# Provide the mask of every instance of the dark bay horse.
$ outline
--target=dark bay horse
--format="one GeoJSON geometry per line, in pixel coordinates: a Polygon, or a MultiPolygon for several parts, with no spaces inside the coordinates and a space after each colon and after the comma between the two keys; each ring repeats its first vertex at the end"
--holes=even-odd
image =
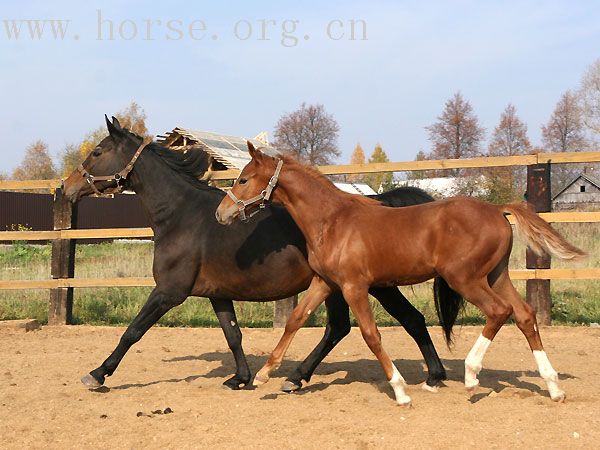
{"type": "MultiPolygon", "coordinates": [[[[64,183],[65,194],[73,201],[90,194],[117,190],[117,186],[125,186],[137,193],[150,220],[155,241],[153,270],[156,286],[139,313],[126,330],[116,348],[106,360],[81,380],[89,387],[98,387],[113,373],[130,347],[170,309],[180,304],[190,295],[208,297],[214,309],[236,362],[236,374],[224,383],[229,388],[238,389],[251,381],[251,375],[242,347],[242,336],[231,300],[252,301],[276,300],[294,295],[308,288],[313,273],[307,262],[306,241],[284,207],[272,207],[245,225],[237,224],[230,228],[219,226],[213,213],[225,195],[222,191],[196,179],[208,169],[208,160],[205,152],[191,151],[184,154],[168,150],[155,143],[148,143],[121,127],[117,120],[107,119],[109,134],[64,183]]],[[[425,387],[434,388],[445,376],[445,372],[428,333],[423,316],[395,288],[375,288],[370,291],[390,314],[398,320],[415,340],[424,356],[429,372],[425,387]]],[[[288,391],[300,388],[303,380],[308,381],[318,364],[350,330],[349,309],[341,294],[333,294],[326,301],[328,322],[323,339],[289,377],[286,384],[288,391]]],[[[376,197],[391,207],[432,201],[431,197],[421,190],[403,189],[376,197]]],[[[453,295],[448,287],[442,284],[438,288],[440,298],[453,295]]]]}
{"type": "Polygon", "coordinates": [[[531,248],[538,253],[544,250],[564,259],[574,259],[584,256],[583,252],[567,242],[546,222],[529,209],[526,204],[494,205],[470,198],[455,198],[398,209],[387,208],[372,199],[351,196],[336,189],[330,181],[315,169],[305,166],[287,156],[269,157],[248,143],[252,160],[240,174],[228,196],[223,199],[216,212],[217,219],[224,224],[231,224],[243,209],[255,207],[267,193],[272,193],[274,201],[282,203],[303,232],[307,242],[309,264],[315,273],[308,291],[289,319],[282,337],[264,367],[257,374],[254,380],[260,383],[268,380],[271,370],[279,366],[294,335],[311,313],[333,292],[341,290],[356,318],[366,343],[379,360],[400,404],[407,405],[412,401],[405,391],[403,378],[383,348],[367,295],[370,286],[392,286],[419,283],[438,276],[443,278],[452,289],[480,309],[487,319],[484,328],[465,361],[465,384],[467,388],[476,387],[485,352],[499,329],[511,315],[527,339],[542,377],[546,382],[551,398],[561,402],[566,396],[558,385],[558,377],[543,348],[536,322],[535,311],[521,298],[509,278],[508,263],[512,245],[512,229],[505,216],[511,213],[531,248]]]}

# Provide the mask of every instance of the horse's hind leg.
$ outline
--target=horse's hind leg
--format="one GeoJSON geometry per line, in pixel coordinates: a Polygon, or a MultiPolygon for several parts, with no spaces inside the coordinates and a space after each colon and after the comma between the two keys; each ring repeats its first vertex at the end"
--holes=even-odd
{"type": "Polygon", "coordinates": [[[302,387],[302,381],[310,381],[313,372],[325,357],[350,331],[349,307],[343,298],[342,293],[338,291],[331,294],[325,301],[327,312],[328,321],[323,338],[308,356],[294,371],[286,380],[282,386],[282,390],[286,392],[296,391],[302,387]]]}
{"type": "Polygon", "coordinates": [[[446,372],[434,346],[426,326],[424,317],[405,297],[398,288],[374,288],[369,291],[381,304],[385,310],[401,324],[417,344],[423,356],[428,369],[428,377],[426,381],[422,388],[429,391],[436,391],[438,385],[441,381],[446,379],[446,372]]]}
{"type": "Polygon", "coordinates": [[[343,293],[345,298],[357,320],[364,340],[375,355],[379,361],[386,375],[387,379],[394,391],[397,403],[404,406],[410,405],[411,401],[410,397],[405,393],[405,380],[393,363],[388,355],[383,348],[381,342],[381,336],[376,325],[368,298],[368,287],[350,286],[344,286],[343,293]]]}
{"type": "Polygon", "coordinates": [[[498,331],[510,316],[512,312],[512,308],[510,304],[495,293],[490,287],[486,278],[469,282],[452,282],[450,286],[464,297],[467,300],[476,306],[482,311],[486,318],[486,322],[481,334],[478,338],[465,359],[465,388],[472,389],[479,385],[479,381],[477,377],[482,368],[482,362],[486,352],[498,331]]]}
{"type": "Polygon", "coordinates": [[[242,346],[242,334],[236,316],[232,300],[212,299],[211,297],[210,301],[218,319],[226,339],[229,347],[233,354],[236,365],[236,372],[234,376],[223,383],[225,387],[236,390],[248,385],[251,378],[251,373],[242,346]]]}
{"type": "Polygon", "coordinates": [[[550,396],[555,401],[563,401],[565,398],[565,393],[560,388],[558,384],[558,377],[557,373],[552,366],[543,347],[537,323],[535,311],[532,307],[525,302],[516,290],[510,279],[507,271],[504,271],[496,281],[492,287],[498,294],[510,302],[513,310],[513,316],[518,328],[522,331],[526,338],[533,353],[534,358],[537,364],[540,375],[546,382],[550,396]]]}
{"type": "Polygon", "coordinates": [[[312,312],[316,310],[319,305],[323,303],[332,290],[320,277],[315,275],[313,278],[309,287],[301,302],[295,307],[286,324],[283,335],[264,366],[257,373],[254,380],[254,385],[258,385],[266,383],[269,379],[271,372],[279,367],[290,344],[299,328],[301,328],[312,312]]]}
{"type": "Polygon", "coordinates": [[[158,288],[154,288],[147,301],[122,336],[116,348],[100,367],[92,371],[81,379],[82,383],[91,388],[97,388],[104,384],[106,376],[111,376],[126,353],[132,345],[139,341],[149,328],[153,325],[167,312],[172,308],[182,303],[186,297],[173,296],[160,291],[158,288]]]}

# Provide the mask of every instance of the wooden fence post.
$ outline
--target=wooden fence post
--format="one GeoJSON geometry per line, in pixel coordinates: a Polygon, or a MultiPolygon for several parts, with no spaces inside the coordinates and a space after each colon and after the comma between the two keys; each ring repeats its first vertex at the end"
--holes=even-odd
{"type": "Polygon", "coordinates": [[[273,327],[276,328],[282,328],[286,326],[287,321],[293,310],[298,304],[298,295],[294,296],[280,300],[274,302],[273,327]]]}
{"type": "MultiPolygon", "coordinates": [[[[51,277],[54,279],[61,278],[70,278],[74,277],[75,262],[75,247],[76,241],[72,239],[58,239],[52,241],[51,277]]],[[[73,288],[55,288],[50,290],[50,298],[48,320],[48,325],[59,325],[70,324],[72,320],[73,288]]],[[[53,218],[54,230],[62,230],[76,228],[77,206],[72,204],[69,200],[65,198],[62,188],[57,188],[55,192],[53,206],[53,218]]]]}
{"type": "MultiPolygon", "coordinates": [[[[527,165],[527,201],[534,207],[536,212],[550,212],[552,207],[551,200],[551,163],[527,165]]],[[[552,304],[550,292],[550,280],[538,279],[526,280],[526,297],[529,304],[536,309],[538,325],[550,325],[552,304]]],[[[527,247],[526,254],[526,267],[529,269],[549,269],[551,266],[551,259],[550,255],[546,254],[538,256],[527,247]]]]}

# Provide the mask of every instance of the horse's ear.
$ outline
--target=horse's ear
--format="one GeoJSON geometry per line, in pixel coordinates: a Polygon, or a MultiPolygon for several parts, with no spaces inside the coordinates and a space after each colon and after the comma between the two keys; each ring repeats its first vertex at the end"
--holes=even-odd
{"type": "Polygon", "coordinates": [[[122,130],[119,123],[117,119],[113,117],[113,121],[111,123],[111,121],[105,114],[105,119],[108,131],[110,136],[115,136],[119,134],[122,130]]]}
{"type": "Polygon", "coordinates": [[[262,156],[262,153],[254,147],[253,143],[252,142],[248,140],[247,143],[249,153],[252,159],[256,159],[261,157],[259,156],[262,156]]]}
{"type": "Polygon", "coordinates": [[[112,116],[112,121],[116,128],[122,129],[122,127],[118,119],[114,116],[112,116]]]}

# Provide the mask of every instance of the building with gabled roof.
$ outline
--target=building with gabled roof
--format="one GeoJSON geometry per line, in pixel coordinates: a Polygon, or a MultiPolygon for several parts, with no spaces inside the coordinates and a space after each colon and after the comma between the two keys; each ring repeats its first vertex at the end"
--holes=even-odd
{"type": "Polygon", "coordinates": [[[586,173],[582,173],[577,176],[557,193],[552,197],[552,209],[555,211],[568,211],[572,210],[585,211],[595,211],[600,210],[600,180],[586,173]]]}

